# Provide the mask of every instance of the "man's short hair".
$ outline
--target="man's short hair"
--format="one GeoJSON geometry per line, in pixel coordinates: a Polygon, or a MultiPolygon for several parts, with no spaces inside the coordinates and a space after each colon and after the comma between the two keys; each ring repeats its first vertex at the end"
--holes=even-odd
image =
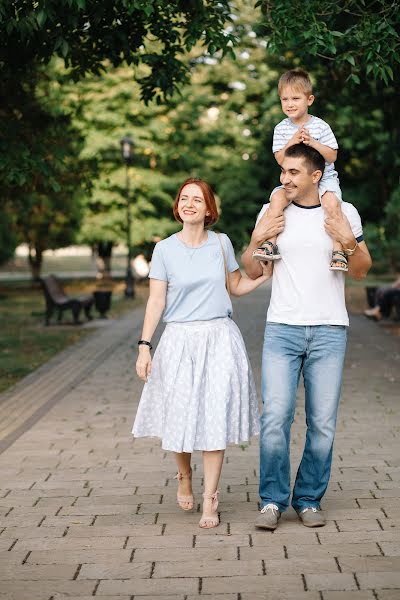
{"type": "Polygon", "coordinates": [[[311,147],[304,144],[304,143],[300,143],[291,146],[285,150],[284,155],[288,157],[295,158],[302,158],[306,165],[307,169],[310,174],[315,171],[319,170],[324,174],[325,164],[325,159],[318,151],[311,147]]]}
{"type": "Polygon", "coordinates": [[[308,73],[300,68],[295,70],[290,70],[284,73],[280,78],[278,84],[278,92],[281,97],[282,92],[285,87],[291,87],[299,90],[308,96],[312,94],[312,84],[308,73]]]}

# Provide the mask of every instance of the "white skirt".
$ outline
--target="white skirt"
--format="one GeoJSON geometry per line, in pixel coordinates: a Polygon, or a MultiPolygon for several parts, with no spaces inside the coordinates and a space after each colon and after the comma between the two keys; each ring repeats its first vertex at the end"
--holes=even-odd
{"type": "Polygon", "coordinates": [[[247,441],[259,432],[259,417],[257,397],[251,368],[241,333],[236,324],[229,318],[221,318],[208,321],[197,321],[186,323],[170,323],[166,325],[153,358],[151,375],[143,390],[132,432],[137,437],[161,437],[163,449],[177,452],[208,451],[225,449],[229,443],[239,443],[247,441]]]}

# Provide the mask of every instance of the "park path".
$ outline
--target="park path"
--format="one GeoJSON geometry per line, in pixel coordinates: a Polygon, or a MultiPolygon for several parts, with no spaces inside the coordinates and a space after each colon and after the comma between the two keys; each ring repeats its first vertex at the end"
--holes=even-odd
{"type": "MultiPolygon", "coordinates": [[[[276,532],[256,531],[253,524],[257,508],[258,443],[227,449],[221,485],[221,526],[208,532],[198,529],[199,513],[183,513],[175,505],[176,488],[174,459],[153,440],[133,440],[130,432],[141,388],[134,374],[135,345],[141,324],[142,309],[138,309],[64,352],[0,399],[0,423],[5,419],[0,436],[0,600],[114,599],[213,600],[398,600],[400,596],[400,341],[377,325],[354,315],[352,322],[330,488],[323,503],[328,519],[327,527],[317,530],[305,529],[291,510],[284,515],[276,532]]],[[[265,288],[236,302],[236,319],[243,331],[258,383],[260,376],[260,353],[266,305],[265,288]]],[[[304,441],[303,402],[300,398],[292,435],[293,468],[297,466],[304,441]]],[[[196,501],[201,497],[201,455],[194,455],[196,501]]]]}

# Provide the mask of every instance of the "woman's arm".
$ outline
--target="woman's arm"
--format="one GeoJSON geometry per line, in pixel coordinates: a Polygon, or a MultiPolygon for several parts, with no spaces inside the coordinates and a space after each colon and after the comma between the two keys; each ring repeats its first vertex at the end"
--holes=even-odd
{"type": "Polygon", "coordinates": [[[229,283],[232,296],[240,296],[245,295],[254,290],[267,280],[271,278],[272,274],[272,263],[265,264],[261,263],[262,274],[254,280],[247,277],[243,277],[239,269],[229,273],[229,283]]]}
{"type": "MultiPolygon", "coordinates": [[[[156,328],[159,322],[165,307],[167,286],[167,282],[155,279],[150,279],[150,292],[148,301],[146,307],[141,339],[150,342],[156,328]]],[[[139,351],[136,366],[137,375],[146,382],[151,371],[151,360],[150,347],[146,345],[139,345],[139,351]]]]}

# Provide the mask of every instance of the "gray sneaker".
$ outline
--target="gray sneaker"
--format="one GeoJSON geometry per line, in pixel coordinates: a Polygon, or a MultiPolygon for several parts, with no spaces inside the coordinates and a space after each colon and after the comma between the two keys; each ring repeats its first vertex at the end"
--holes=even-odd
{"type": "Polygon", "coordinates": [[[255,527],[268,530],[275,530],[278,524],[278,520],[280,519],[281,515],[278,506],[272,503],[269,503],[262,508],[255,522],[255,527]]]}
{"type": "Polygon", "coordinates": [[[314,507],[308,507],[297,512],[298,515],[303,524],[307,527],[321,527],[326,525],[326,520],[321,511],[321,510],[314,507]]]}

